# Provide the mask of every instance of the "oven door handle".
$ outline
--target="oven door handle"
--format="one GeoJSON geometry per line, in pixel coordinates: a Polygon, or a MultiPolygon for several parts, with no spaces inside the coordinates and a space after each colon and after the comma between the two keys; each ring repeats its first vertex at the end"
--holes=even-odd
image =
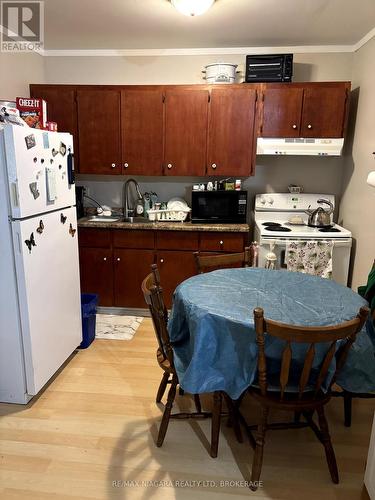
{"type": "MultiPolygon", "coordinates": [[[[310,240],[317,241],[312,238],[310,239],[297,238],[295,239],[283,239],[285,240],[279,239],[280,240],[274,239],[262,239],[260,245],[266,245],[273,244],[276,246],[286,246],[287,241],[312,241],[310,240]]],[[[353,243],[352,242],[351,238],[339,239],[334,238],[336,239],[322,239],[322,241],[332,241],[334,247],[349,246],[353,243]]]]}

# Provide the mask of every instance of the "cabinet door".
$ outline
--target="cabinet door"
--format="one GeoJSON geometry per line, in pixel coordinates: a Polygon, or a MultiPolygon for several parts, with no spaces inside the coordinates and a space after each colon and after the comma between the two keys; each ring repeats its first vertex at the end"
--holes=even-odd
{"type": "Polygon", "coordinates": [[[263,116],[260,134],[261,137],[276,137],[283,138],[300,136],[300,129],[303,95],[303,88],[298,88],[288,87],[288,84],[281,84],[280,88],[266,88],[263,94],[263,116]]]}
{"type": "Polygon", "coordinates": [[[255,113],[256,91],[249,89],[214,89],[211,93],[211,98],[209,108],[208,160],[208,175],[245,176],[250,176],[252,169],[255,113]]]}
{"type": "Polygon", "coordinates": [[[124,307],[147,308],[141,289],[141,284],[143,280],[151,271],[151,266],[154,262],[154,250],[114,249],[114,299],[115,306],[124,307]]]}
{"type": "Polygon", "coordinates": [[[304,93],[303,109],[301,129],[301,137],[330,138],[338,138],[343,137],[343,132],[345,117],[347,93],[345,85],[338,85],[337,87],[329,86],[317,86],[305,88],[304,93]]]}
{"type": "Polygon", "coordinates": [[[80,268],[81,290],[84,293],[94,293],[99,295],[99,305],[104,306],[113,306],[113,266],[112,251],[109,249],[80,247],[79,251],[80,261],[80,268]]]}
{"type": "Polygon", "coordinates": [[[56,87],[51,87],[40,85],[30,85],[30,93],[31,97],[40,98],[44,99],[47,103],[47,117],[48,121],[53,121],[57,123],[59,132],[68,132],[73,135],[74,143],[75,165],[76,169],[79,170],[79,158],[77,126],[77,113],[75,95],[75,90],[56,87]]]}
{"type": "Polygon", "coordinates": [[[163,147],[163,92],[159,89],[154,90],[127,90],[121,92],[122,145],[123,173],[127,175],[162,175],[163,147]]]}
{"type": "Polygon", "coordinates": [[[80,173],[107,174],[122,174],[121,163],[120,126],[120,92],[112,90],[79,90],[77,93],[80,169],[80,173]]]}
{"type": "Polygon", "coordinates": [[[208,101],[209,95],[208,91],[202,90],[171,90],[166,92],[165,113],[165,141],[164,172],[168,175],[192,175],[201,176],[205,175],[206,171],[207,137],[208,113],[208,101]]]}
{"type": "Polygon", "coordinates": [[[197,273],[193,252],[166,250],[164,251],[158,251],[157,256],[157,264],[159,269],[164,299],[166,305],[169,309],[172,304],[173,293],[178,284],[197,273]]]}

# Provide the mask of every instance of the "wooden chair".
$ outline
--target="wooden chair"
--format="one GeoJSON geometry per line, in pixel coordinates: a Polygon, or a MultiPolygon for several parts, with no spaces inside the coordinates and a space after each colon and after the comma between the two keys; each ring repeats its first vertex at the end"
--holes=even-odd
{"type": "Polygon", "coordinates": [[[324,411],[324,406],[330,399],[330,389],[335,380],[337,372],[343,367],[349,350],[355,340],[357,334],[363,326],[368,315],[368,308],[362,307],[355,319],[341,324],[328,327],[306,327],[284,324],[265,319],[263,310],[259,307],[254,310],[256,337],[258,348],[258,383],[247,390],[250,394],[261,406],[261,415],[257,430],[251,480],[251,489],[256,490],[260,477],[262,465],[265,434],[268,429],[275,429],[296,428],[308,426],[312,429],[324,447],[329,470],[334,483],[339,483],[339,476],[334,452],[324,411]],[[273,391],[269,389],[273,381],[266,367],[270,362],[265,353],[265,342],[266,334],[286,342],[281,358],[281,368],[276,383],[277,389],[273,391]],[[293,344],[309,344],[301,372],[296,382],[291,380],[292,352],[293,344]],[[296,421],[289,423],[268,424],[268,417],[270,409],[286,410],[305,417],[307,423],[296,421]],[[313,368],[316,346],[325,343],[330,343],[320,365],[313,368]],[[325,380],[332,361],[336,353],[336,369],[326,393],[322,389],[322,385],[325,380]],[[316,410],[318,417],[318,425],[314,422],[313,415],[316,410]],[[295,392],[291,391],[291,387],[295,388],[295,392]]]}
{"type": "Polygon", "coordinates": [[[194,394],[194,399],[196,410],[195,412],[184,412],[171,414],[172,409],[176,394],[176,390],[179,383],[177,373],[174,366],[173,350],[171,344],[167,327],[168,317],[168,312],[163,300],[162,289],[160,283],[160,277],[157,265],[153,264],[151,267],[152,271],[142,282],[142,291],[146,302],[149,307],[158,344],[156,356],[159,365],[164,372],[157,394],[156,399],[157,404],[161,401],[167,387],[168,383],[170,386],[156,443],[158,447],[162,446],[168,427],[170,418],[182,419],[193,418],[203,418],[212,417],[211,440],[210,454],[213,458],[217,457],[219,440],[221,411],[222,409],[222,399],[225,397],[233,426],[238,440],[242,443],[242,437],[236,413],[236,409],[228,396],[220,391],[214,392],[214,401],[212,413],[202,411],[200,399],[198,394],[194,394]]]}
{"type": "Polygon", "coordinates": [[[198,274],[202,274],[208,271],[211,271],[215,269],[235,267],[237,264],[237,267],[250,267],[252,262],[251,255],[251,247],[245,247],[244,252],[228,254],[214,255],[203,255],[199,252],[194,252],[194,256],[196,264],[198,274]]]}
{"type": "MultiPolygon", "coordinates": [[[[331,396],[339,397],[343,397],[344,405],[344,424],[346,427],[350,427],[352,422],[352,404],[353,398],[371,399],[375,398],[375,393],[354,393],[344,390],[340,391],[333,391],[331,396]]],[[[375,309],[372,313],[372,321],[375,326],[375,309]]],[[[373,263],[372,270],[375,270],[375,259],[373,263]]]]}

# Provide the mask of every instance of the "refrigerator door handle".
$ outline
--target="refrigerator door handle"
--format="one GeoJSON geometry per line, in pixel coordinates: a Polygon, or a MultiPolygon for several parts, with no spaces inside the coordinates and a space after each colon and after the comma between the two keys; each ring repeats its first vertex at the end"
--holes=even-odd
{"type": "Polygon", "coordinates": [[[15,207],[19,207],[19,199],[17,183],[16,182],[12,182],[11,184],[12,202],[13,206],[15,207]]]}
{"type": "Polygon", "coordinates": [[[74,154],[70,152],[69,153],[67,157],[67,163],[68,177],[68,181],[69,185],[75,184],[75,180],[74,161],[74,154]]]}

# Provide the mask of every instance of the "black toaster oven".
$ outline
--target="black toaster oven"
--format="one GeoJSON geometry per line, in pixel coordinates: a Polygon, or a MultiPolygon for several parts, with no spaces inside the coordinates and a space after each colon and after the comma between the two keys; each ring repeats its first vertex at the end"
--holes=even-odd
{"type": "Polygon", "coordinates": [[[293,73],[293,54],[275,54],[271,55],[248,55],[246,58],[246,78],[245,76],[246,83],[259,82],[291,82],[293,73]]]}

